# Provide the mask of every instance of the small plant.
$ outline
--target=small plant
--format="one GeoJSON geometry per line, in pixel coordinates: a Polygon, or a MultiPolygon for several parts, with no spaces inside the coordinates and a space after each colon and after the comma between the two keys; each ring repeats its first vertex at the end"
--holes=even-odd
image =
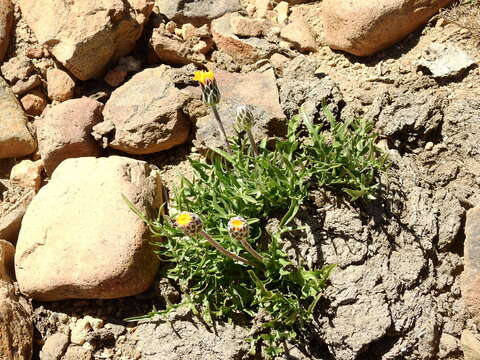
{"type": "MultiPolygon", "coordinates": [[[[318,269],[308,269],[301,263],[296,267],[282,249],[282,234],[296,230],[289,225],[306,199],[311,188],[327,186],[345,192],[354,200],[373,197],[376,189],[375,177],[385,168],[385,159],[375,144],[376,137],[372,132],[372,126],[364,120],[337,122],[324,104],[328,122],[324,127],[314,125],[303,112],[289,121],[286,139],[277,139],[271,149],[265,140],[257,145],[251,133],[254,117],[250,108],[244,106],[237,109],[237,130],[240,136],[229,140],[225,137],[225,150],[213,149],[216,153],[210,163],[189,160],[196,175],[192,181],[183,178],[169,205],[172,215],[163,215],[153,220],[147,219],[130,205],[148,224],[154,236],[164,240],[157,242],[159,256],[165,264],[163,275],[177,282],[184,295],[181,304],[168,304],[165,310],[154,310],[146,315],[129,319],[136,320],[166,313],[180,306],[188,306],[196,314],[200,314],[209,322],[219,319],[243,319],[243,325],[251,326],[250,339],[253,352],[261,345],[267,358],[283,353],[282,343],[286,340],[292,341],[307,328],[334,265],[328,265],[318,269]],[[269,220],[276,217],[281,219],[276,230],[266,231],[269,220]],[[244,131],[248,135],[246,140],[242,135],[244,131]]],[[[205,102],[214,109],[221,94],[212,95],[213,74],[195,75],[201,85],[205,102]]]]}

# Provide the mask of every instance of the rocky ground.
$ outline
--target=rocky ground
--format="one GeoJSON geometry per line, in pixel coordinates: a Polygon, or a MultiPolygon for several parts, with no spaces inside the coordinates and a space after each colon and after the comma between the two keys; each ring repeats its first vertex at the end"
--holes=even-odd
{"type": "Polygon", "coordinates": [[[478,249],[480,238],[480,85],[480,5],[451,4],[440,16],[436,7],[391,0],[355,5],[348,1],[309,1],[229,0],[213,6],[207,1],[86,1],[81,4],[54,0],[0,0],[0,193],[0,359],[254,359],[245,340],[250,329],[221,322],[211,329],[186,310],[177,311],[166,320],[125,322],[124,318],[143,314],[180,296],[174,286],[157,275],[159,264],[146,240],[148,229],[125,205],[121,193],[152,217],[168,191],[178,184],[178,173],[191,177],[187,157],[202,158],[208,148],[222,143],[192,75],[196,68],[213,68],[223,98],[219,108],[228,133],[233,134],[233,111],[237,105],[252,104],[257,120],[253,130],[256,140],[285,134],[285,119],[296,114],[300,105],[319,122],[323,98],[338,118],[363,117],[373,120],[392,165],[380,180],[381,186],[376,201],[352,203],[328,190],[314,191],[295,221],[307,229],[284,245],[291,255],[312,267],[337,263],[309,335],[299,347],[289,346],[285,359],[480,359],[478,249]]]}

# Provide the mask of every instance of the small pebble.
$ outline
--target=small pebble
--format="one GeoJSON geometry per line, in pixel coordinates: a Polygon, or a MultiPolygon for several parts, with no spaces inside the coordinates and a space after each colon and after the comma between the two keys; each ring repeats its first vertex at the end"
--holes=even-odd
{"type": "Polygon", "coordinates": [[[427,144],[425,146],[425,150],[429,151],[433,149],[434,145],[433,142],[427,142],[427,144]]]}

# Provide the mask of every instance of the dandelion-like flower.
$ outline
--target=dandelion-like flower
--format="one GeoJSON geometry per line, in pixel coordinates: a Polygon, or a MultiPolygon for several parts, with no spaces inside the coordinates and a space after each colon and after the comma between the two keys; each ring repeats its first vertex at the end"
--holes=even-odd
{"type": "Polygon", "coordinates": [[[239,240],[243,247],[254,257],[259,261],[263,261],[263,257],[249,244],[247,240],[249,236],[250,231],[249,230],[249,225],[243,217],[237,216],[230,219],[228,223],[228,230],[231,237],[237,240],[239,240]]]}
{"type": "Polygon", "coordinates": [[[247,131],[251,129],[253,125],[254,120],[254,116],[250,107],[248,106],[243,105],[237,107],[236,116],[236,127],[238,131],[247,131]]]}
{"type": "Polygon", "coordinates": [[[248,238],[249,234],[249,226],[247,222],[243,217],[238,216],[230,219],[228,223],[228,230],[231,237],[238,240],[244,239],[248,238]]]}
{"type": "Polygon", "coordinates": [[[203,224],[199,216],[193,213],[189,212],[180,212],[175,218],[175,222],[176,226],[186,234],[191,236],[197,234],[202,231],[203,224]]]}
{"type": "Polygon", "coordinates": [[[213,71],[196,71],[194,74],[194,80],[199,82],[202,92],[202,99],[204,103],[208,105],[213,106],[217,105],[220,101],[220,94],[214,75],[213,71]]]}

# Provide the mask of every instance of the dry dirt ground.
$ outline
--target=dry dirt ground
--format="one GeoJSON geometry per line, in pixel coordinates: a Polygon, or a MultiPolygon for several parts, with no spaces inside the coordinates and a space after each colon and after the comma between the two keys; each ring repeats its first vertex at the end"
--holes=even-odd
{"type": "MultiPolygon", "coordinates": [[[[463,251],[465,211],[480,203],[480,67],[474,67],[460,77],[436,80],[414,64],[432,41],[459,46],[478,62],[480,58],[480,45],[469,31],[437,18],[402,42],[372,57],[360,58],[333,51],[324,46],[297,67],[305,78],[330,79],[337,84],[342,99],[337,103],[341,117],[362,116],[375,120],[378,132],[382,135],[381,145],[388,151],[392,165],[381,180],[382,186],[377,201],[352,205],[329,191],[315,191],[296,221],[308,228],[285,245],[294,258],[303,258],[311,266],[327,263],[339,264],[302,349],[292,349],[292,359],[463,359],[459,337],[465,328],[478,332],[474,323],[470,321],[461,298],[459,282],[463,267],[463,251]]],[[[216,359],[229,348],[230,359],[247,359],[244,330],[227,324],[218,324],[218,336],[187,314],[178,314],[172,323],[124,323],[123,318],[148,312],[154,304],[161,307],[166,285],[159,279],[149,291],[136,297],[114,300],[68,301],[48,303],[33,302],[35,322],[35,360],[46,337],[87,315],[104,319],[106,325],[89,333],[87,340],[96,359],[216,359]]],[[[171,189],[178,181],[177,173],[191,175],[186,158],[195,150],[190,142],[171,151],[141,158],[160,166],[167,186],[171,189]]],[[[35,40],[17,13],[16,37],[10,55],[34,44],[35,40]]],[[[322,42],[318,3],[297,6],[307,17],[322,42]]],[[[13,162],[5,161],[2,165],[2,177],[6,177],[13,162]]],[[[84,83],[84,91],[93,91],[97,83],[84,83]]],[[[276,68],[280,83],[285,74],[282,68],[276,68]]]]}

